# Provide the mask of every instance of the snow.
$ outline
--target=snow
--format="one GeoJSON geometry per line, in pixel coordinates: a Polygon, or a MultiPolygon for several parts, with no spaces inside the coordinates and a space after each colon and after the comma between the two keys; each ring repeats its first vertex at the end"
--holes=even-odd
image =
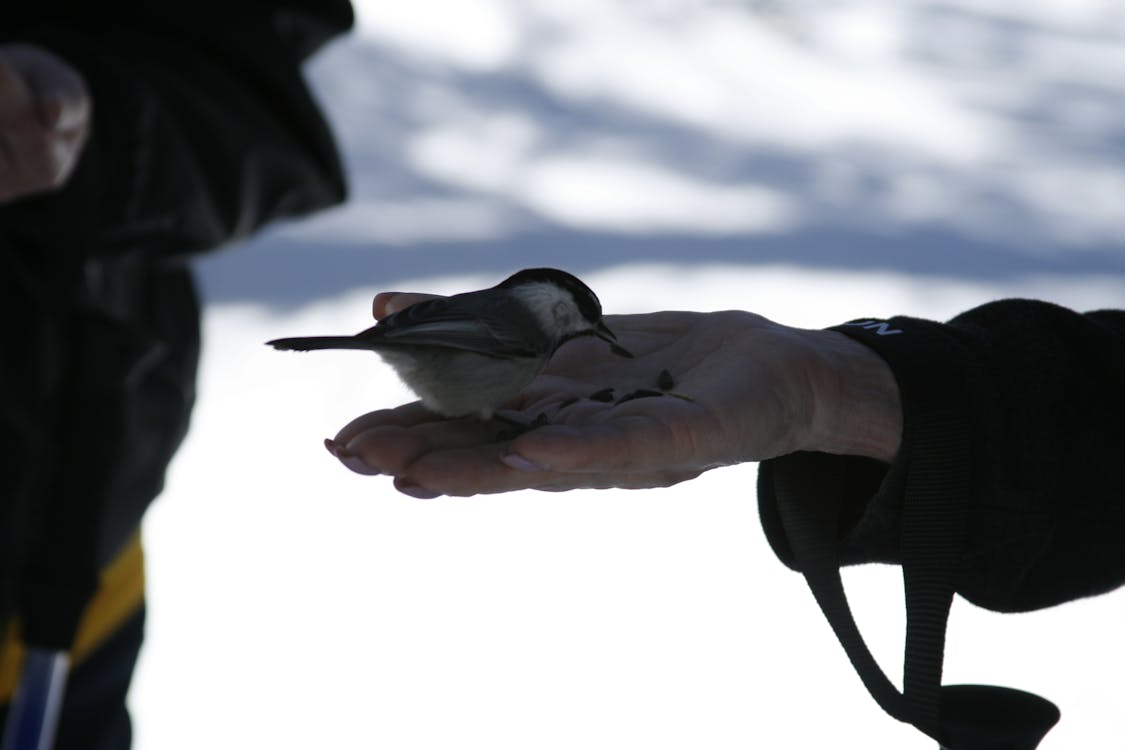
{"type": "MultiPolygon", "coordinates": [[[[149,635],[131,697],[139,749],[215,747],[449,748],[932,747],[932,742],[885,716],[863,689],[803,584],[770,553],[757,520],[753,464],[723,469],[670,489],[412,500],[395,492],[386,478],[352,476],[319,446],[351,417],[410,398],[379,359],[354,352],[282,355],[261,345],[274,336],[355,331],[369,324],[371,295],[385,289],[455,292],[490,285],[521,266],[551,264],[580,273],[611,312],[744,308],[792,325],[821,327],[852,318],[902,313],[941,319],[991,299],[1026,295],[1084,309],[1125,306],[1125,14],[1113,2],[947,3],[685,0],[376,3],[360,2],[358,31],[323,52],[308,71],[342,143],[354,190],[348,206],[278,228],[198,264],[206,298],[204,361],[193,428],[145,525],[149,567],[149,635]]],[[[1125,599],[1116,594],[1027,615],[999,616],[956,601],[947,646],[946,681],[1006,684],[1040,693],[1060,704],[1064,717],[1041,748],[1106,746],[1125,737],[1111,680],[1124,669],[1118,637],[1125,599]]],[[[860,628],[893,680],[900,671],[903,619],[899,569],[873,566],[846,572],[860,628]]]]}

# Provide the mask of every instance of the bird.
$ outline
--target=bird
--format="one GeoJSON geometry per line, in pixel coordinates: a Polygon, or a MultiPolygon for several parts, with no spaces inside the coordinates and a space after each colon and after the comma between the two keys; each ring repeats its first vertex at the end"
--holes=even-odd
{"type": "Polygon", "coordinates": [[[386,317],[373,326],[353,335],[279,338],[265,343],[279,350],[361,349],[377,352],[430,411],[447,418],[474,416],[487,421],[534,379],[561,345],[577,337],[594,336],[610,344],[610,351],[621,357],[632,357],[603,320],[601,304],[594,292],[576,276],[556,268],[529,268],[518,271],[493,287],[419,302],[386,317]]]}

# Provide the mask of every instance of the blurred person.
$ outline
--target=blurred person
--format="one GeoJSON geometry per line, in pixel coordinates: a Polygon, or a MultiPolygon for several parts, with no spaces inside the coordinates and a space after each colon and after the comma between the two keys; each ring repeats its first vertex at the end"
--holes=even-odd
{"type": "MultiPolygon", "coordinates": [[[[798,330],[743,311],[607,315],[606,321],[635,359],[615,358],[585,339],[568,342],[512,406],[513,418],[536,427],[513,437],[478,419],[440,419],[415,403],[359,416],[325,444],[353,472],[390,475],[399,491],[413,497],[462,496],[527,489],[650,488],[680,483],[715,467],[760,460],[757,494],[765,533],[778,558],[803,573],[866,685],[885,710],[953,748],[1001,747],[982,739],[1003,732],[1014,748],[1033,748],[1059,715],[1049,702],[1016,690],[940,685],[945,623],[953,594],[1000,613],[1032,610],[1110,591],[1125,582],[1125,477],[1117,465],[1125,449],[1125,311],[1105,310],[1083,314],[1041,301],[1004,299],[974,308],[945,323],[906,317],[860,319],[824,330],[798,330]],[[886,679],[864,646],[848,610],[837,567],[866,562],[903,563],[908,623],[903,694],[886,679]],[[612,387],[613,399],[589,397],[612,387]]],[[[385,292],[373,301],[377,319],[428,296],[385,292]]]]}
{"type": "Polygon", "coordinates": [[[167,466],[188,427],[199,348],[199,307],[188,264],[192,256],[245,237],[273,220],[299,216],[343,201],[346,187],[333,138],[302,77],[301,64],[330,39],[350,29],[353,11],[345,0],[209,4],[45,1],[6,8],[0,34],[0,298],[4,303],[0,383],[0,437],[5,465],[0,503],[0,704],[2,725],[26,655],[37,649],[68,652],[71,665],[57,730],[57,748],[127,748],[132,735],[124,701],[142,638],[144,616],[143,563],[138,529],[145,509],[160,491],[167,466]]]}

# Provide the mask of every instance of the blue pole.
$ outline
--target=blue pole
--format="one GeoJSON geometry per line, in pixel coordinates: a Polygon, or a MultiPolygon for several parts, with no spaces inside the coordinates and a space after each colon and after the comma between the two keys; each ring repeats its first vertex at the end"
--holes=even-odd
{"type": "Polygon", "coordinates": [[[68,652],[28,647],[25,657],[19,684],[10,708],[3,739],[2,750],[49,750],[53,747],[69,666],[68,652]]]}

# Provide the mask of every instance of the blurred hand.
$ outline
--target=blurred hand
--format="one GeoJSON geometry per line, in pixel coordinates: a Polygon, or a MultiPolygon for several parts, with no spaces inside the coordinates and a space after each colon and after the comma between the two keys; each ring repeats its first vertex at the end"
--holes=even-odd
{"type": "MultiPolygon", "coordinates": [[[[603,342],[590,338],[575,339],[561,348],[541,375],[512,404],[512,416],[525,423],[546,422],[511,439],[503,422],[440,418],[415,403],[363,415],[344,427],[328,446],[346,466],[360,473],[393,475],[397,489],[415,497],[493,493],[528,488],[557,491],[579,488],[644,488],[673,485],[714,467],[769,458],[800,450],[823,450],[892,459],[901,434],[897,388],[888,367],[871,351],[839,333],[788,328],[744,311],[710,313],[676,312],[607,316],[606,321],[635,359],[614,356],[603,342]],[[654,395],[618,401],[637,390],[654,395]]],[[[428,296],[385,293],[375,298],[374,311],[377,319],[428,296]]]]}
{"type": "Polygon", "coordinates": [[[21,44],[0,44],[0,203],[57,188],[66,182],[79,158],[89,133],[92,106],[89,93],[82,77],[73,67],[49,51],[36,46],[21,44]]]}

